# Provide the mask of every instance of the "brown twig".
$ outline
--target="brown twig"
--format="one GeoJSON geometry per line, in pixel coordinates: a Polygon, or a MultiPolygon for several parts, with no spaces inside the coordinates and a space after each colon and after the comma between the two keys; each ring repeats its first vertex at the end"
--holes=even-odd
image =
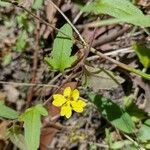
{"type": "MultiPolygon", "coordinates": [[[[34,51],[33,58],[33,65],[31,79],[31,83],[34,83],[32,84],[36,83],[36,77],[37,69],[38,65],[37,67],[38,63],[38,58],[39,44],[40,34],[39,36],[40,31],[39,33],[40,28],[40,24],[39,20],[37,20],[36,25],[36,30],[35,32],[36,36],[35,40],[36,40],[34,51]]],[[[28,104],[26,105],[30,105],[30,103],[31,103],[34,91],[34,87],[32,86],[28,89],[27,98],[27,102],[28,104]]],[[[37,12],[37,16],[40,16],[40,14],[38,10],[37,12]]]]}
{"type": "Polygon", "coordinates": [[[122,35],[130,29],[130,26],[128,26],[124,28],[118,31],[118,29],[115,33],[113,32],[108,35],[101,36],[100,39],[97,40],[93,42],[92,47],[95,47],[100,46],[107,43],[112,41],[116,39],[117,38],[122,35]]]}

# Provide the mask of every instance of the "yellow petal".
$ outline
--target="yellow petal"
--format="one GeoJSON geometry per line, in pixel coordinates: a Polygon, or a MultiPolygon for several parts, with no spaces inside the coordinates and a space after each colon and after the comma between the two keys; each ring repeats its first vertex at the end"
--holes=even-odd
{"type": "Polygon", "coordinates": [[[67,100],[65,99],[63,95],[59,94],[55,94],[53,95],[54,101],[52,103],[53,105],[58,107],[63,105],[67,100]]]}
{"type": "Polygon", "coordinates": [[[72,110],[70,106],[70,105],[65,104],[65,105],[62,106],[61,109],[60,115],[62,116],[66,116],[66,118],[70,118],[72,114],[72,110]]]}
{"type": "Polygon", "coordinates": [[[78,100],[78,102],[81,107],[85,107],[86,105],[86,103],[82,100],[78,100]]]}
{"type": "Polygon", "coordinates": [[[71,93],[71,89],[72,88],[68,87],[64,89],[64,94],[63,92],[64,97],[70,97],[71,93]]]}
{"type": "Polygon", "coordinates": [[[79,92],[76,88],[74,91],[73,89],[72,96],[73,100],[76,100],[74,101],[78,100],[79,96],[79,92]]]}
{"type": "Polygon", "coordinates": [[[85,105],[83,101],[79,100],[80,101],[73,101],[71,102],[72,108],[73,110],[79,113],[83,112],[83,109],[86,104],[85,105]]]}

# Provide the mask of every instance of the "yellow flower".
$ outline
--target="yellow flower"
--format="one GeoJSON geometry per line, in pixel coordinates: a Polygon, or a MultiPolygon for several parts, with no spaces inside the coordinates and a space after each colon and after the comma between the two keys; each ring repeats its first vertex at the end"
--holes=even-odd
{"type": "Polygon", "coordinates": [[[86,103],[82,100],[79,99],[79,91],[76,89],[72,91],[70,87],[68,87],[64,89],[63,95],[61,94],[54,94],[53,97],[54,101],[52,103],[54,106],[61,107],[61,110],[60,115],[63,116],[67,116],[65,117],[70,118],[72,114],[72,110],[74,110],[74,111],[79,113],[83,112],[83,110],[86,105],[86,103]]]}

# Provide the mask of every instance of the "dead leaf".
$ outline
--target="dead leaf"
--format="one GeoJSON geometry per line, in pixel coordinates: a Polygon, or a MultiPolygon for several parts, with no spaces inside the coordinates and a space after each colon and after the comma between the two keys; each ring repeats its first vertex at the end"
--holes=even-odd
{"type": "Polygon", "coordinates": [[[112,72],[108,70],[104,69],[100,70],[102,69],[92,67],[86,66],[87,71],[88,69],[89,74],[85,75],[86,76],[82,79],[85,80],[86,85],[89,87],[93,88],[94,91],[99,91],[97,90],[104,89],[109,90],[113,88],[117,88],[120,84],[124,82],[124,79],[117,75],[116,75],[112,72]]]}
{"type": "MultiPolygon", "coordinates": [[[[56,26],[57,18],[56,16],[55,18],[55,16],[57,12],[57,11],[50,2],[46,1],[48,2],[45,2],[46,16],[49,23],[54,27],[56,26]]],[[[54,29],[50,27],[47,27],[45,31],[45,33],[42,29],[40,32],[40,35],[44,35],[43,36],[46,40],[51,32],[52,33],[54,29]],[[45,34],[42,33],[43,31],[44,33],[45,34]]],[[[59,1],[55,1],[53,0],[53,1],[59,8],[60,0],[59,1]]]]}
{"type": "Polygon", "coordinates": [[[140,109],[141,107],[145,110],[143,111],[150,113],[150,81],[146,81],[139,77],[135,77],[133,81],[138,85],[145,91],[145,96],[144,94],[145,98],[145,99],[142,105],[140,106],[139,104],[140,109]]]}
{"type": "Polygon", "coordinates": [[[51,127],[47,128],[42,129],[41,135],[40,150],[47,150],[48,148],[47,149],[48,146],[52,141],[54,137],[58,131],[58,129],[51,127]]]}
{"type": "Polygon", "coordinates": [[[17,101],[19,97],[19,91],[12,85],[4,85],[4,89],[6,93],[7,97],[7,99],[8,101],[13,103],[17,101]]]}
{"type": "Polygon", "coordinates": [[[6,97],[6,93],[4,92],[0,92],[0,100],[4,100],[6,97]]]}
{"type": "Polygon", "coordinates": [[[33,2],[33,0],[22,0],[19,5],[20,5],[26,8],[27,9],[28,9],[32,6],[33,2]]]}
{"type": "Polygon", "coordinates": [[[8,121],[4,121],[0,123],[0,140],[5,140],[7,133],[7,125],[10,123],[8,121]]]}

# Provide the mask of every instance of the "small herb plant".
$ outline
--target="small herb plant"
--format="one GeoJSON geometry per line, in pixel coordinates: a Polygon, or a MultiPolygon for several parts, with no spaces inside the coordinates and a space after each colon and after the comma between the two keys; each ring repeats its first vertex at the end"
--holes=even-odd
{"type": "MultiPolygon", "coordinates": [[[[123,78],[109,70],[102,68],[96,68],[92,66],[88,62],[83,59],[82,64],[83,73],[82,75],[84,84],[80,83],[80,85],[93,89],[93,91],[88,93],[86,101],[82,98],[80,98],[80,91],[77,89],[73,89],[69,86],[63,89],[62,94],[58,93],[52,93],[51,104],[56,107],[60,108],[60,116],[69,119],[73,114],[73,112],[80,113],[84,113],[88,108],[88,104],[94,104],[103,118],[111,124],[113,128],[125,135],[127,134],[128,140],[113,142],[111,134],[109,130],[106,130],[106,139],[107,143],[111,149],[120,149],[125,146],[133,147],[133,149],[139,149],[141,144],[144,147],[149,148],[150,136],[145,132],[150,131],[150,121],[147,117],[147,114],[140,109],[127,97],[126,99],[128,99],[124,105],[120,106],[109,99],[96,92],[100,84],[104,89],[106,86],[106,80],[111,82],[110,89],[124,82],[123,78]],[[137,124],[143,122],[139,129],[137,124]]],[[[89,14],[93,14],[100,15],[107,15],[108,19],[89,23],[86,27],[96,27],[119,23],[127,23],[135,26],[139,26],[143,28],[150,27],[150,16],[144,15],[142,11],[128,0],[95,0],[94,2],[81,8],[82,13],[89,14]]],[[[39,148],[40,140],[40,135],[42,127],[41,117],[48,117],[48,111],[44,103],[38,104],[32,107],[26,108],[24,112],[18,112],[7,106],[2,102],[0,102],[0,118],[12,120],[13,124],[9,131],[8,137],[13,141],[13,135],[17,135],[17,132],[11,132],[18,128],[17,122],[23,123],[24,135],[21,134],[25,146],[18,145],[18,147],[28,150],[36,150],[39,148]]],[[[66,70],[74,69],[81,62],[78,58],[78,54],[72,55],[72,50],[76,40],[74,36],[74,28],[76,29],[71,22],[67,20],[69,22],[64,24],[61,28],[57,30],[58,32],[54,40],[51,53],[44,57],[44,61],[48,66],[51,71],[58,72],[65,74],[66,70]]],[[[28,21],[28,17],[32,14],[37,20],[39,18],[33,15],[34,11],[40,10],[44,2],[43,0],[34,0],[32,8],[32,12],[28,11],[24,12],[17,16],[17,24],[22,29],[18,34],[16,41],[15,50],[22,53],[27,46],[27,37],[33,30],[32,26],[33,24],[28,21]]],[[[150,74],[146,73],[150,66],[150,49],[140,44],[136,43],[132,45],[140,62],[146,71],[141,71],[128,66],[126,67],[119,65],[124,69],[142,77],[150,81],[150,74]]],[[[89,50],[93,48],[84,41],[80,41],[85,50],[89,50]]],[[[14,3],[8,0],[3,0],[8,3],[11,3],[17,6],[20,5],[15,1],[14,3]]],[[[8,64],[7,59],[3,63],[8,64]]],[[[42,23],[48,24],[43,21],[42,23]]]]}

